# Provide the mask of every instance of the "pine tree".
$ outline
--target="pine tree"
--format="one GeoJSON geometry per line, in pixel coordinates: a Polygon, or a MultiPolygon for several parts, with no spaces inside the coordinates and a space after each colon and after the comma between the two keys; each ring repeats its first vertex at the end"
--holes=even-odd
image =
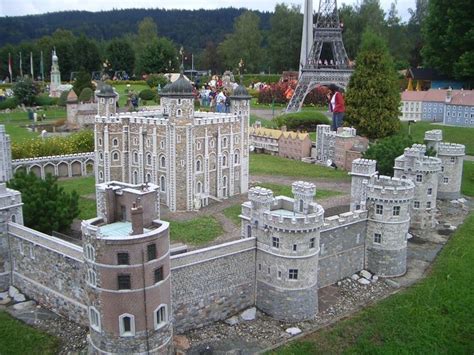
{"type": "Polygon", "coordinates": [[[399,113],[400,97],[397,75],[387,48],[382,38],[370,32],[366,31],[363,36],[362,43],[356,61],[356,67],[348,86],[346,98],[346,116],[345,121],[356,128],[359,133],[372,139],[385,137],[393,134],[400,129],[399,113]]]}
{"type": "Polygon", "coordinates": [[[24,171],[20,171],[15,174],[13,179],[8,183],[8,187],[20,191],[22,194],[24,221],[25,225],[36,230],[49,234],[53,231],[64,231],[68,229],[72,223],[73,219],[79,215],[79,209],[78,205],[79,197],[76,191],[69,193],[65,192],[57,183],[57,178],[48,173],[44,180],[40,179],[32,172],[27,175],[24,171]]]}

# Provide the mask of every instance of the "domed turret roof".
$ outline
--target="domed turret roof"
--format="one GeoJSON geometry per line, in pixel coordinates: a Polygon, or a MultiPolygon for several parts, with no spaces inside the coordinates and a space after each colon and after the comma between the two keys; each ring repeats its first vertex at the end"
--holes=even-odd
{"type": "Polygon", "coordinates": [[[246,99],[250,98],[250,96],[248,92],[244,86],[243,85],[239,85],[234,91],[232,96],[231,97],[235,98],[239,98],[246,99]]]}
{"type": "Polygon", "coordinates": [[[116,95],[116,94],[111,86],[107,84],[102,84],[104,85],[101,85],[98,93],[97,94],[98,97],[115,97],[116,95]]]}
{"type": "Polygon", "coordinates": [[[167,84],[163,89],[161,95],[165,94],[167,96],[192,96],[193,94],[193,88],[191,84],[183,75],[184,74],[180,74],[179,78],[174,82],[170,84],[167,84]]]}

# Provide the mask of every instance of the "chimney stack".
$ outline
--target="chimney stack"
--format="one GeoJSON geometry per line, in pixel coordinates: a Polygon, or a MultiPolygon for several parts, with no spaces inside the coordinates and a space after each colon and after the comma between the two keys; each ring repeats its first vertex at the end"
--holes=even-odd
{"type": "Polygon", "coordinates": [[[134,201],[131,211],[132,232],[131,235],[136,235],[143,234],[144,230],[143,221],[143,210],[142,206],[137,206],[135,202],[134,201]]]}

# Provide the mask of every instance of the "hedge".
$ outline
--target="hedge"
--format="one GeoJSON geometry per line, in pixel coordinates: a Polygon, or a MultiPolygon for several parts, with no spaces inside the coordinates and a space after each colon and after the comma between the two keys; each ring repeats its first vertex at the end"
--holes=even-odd
{"type": "Polygon", "coordinates": [[[153,100],[155,99],[157,94],[154,90],[149,89],[145,89],[141,91],[140,91],[139,95],[140,99],[145,100],[153,100]]]}
{"type": "Polygon", "coordinates": [[[10,97],[0,103],[0,110],[11,109],[15,109],[19,104],[18,100],[14,97],[10,97]]]}
{"type": "Polygon", "coordinates": [[[329,118],[325,116],[322,112],[316,111],[303,111],[305,112],[300,112],[281,115],[275,119],[276,123],[278,127],[285,126],[290,130],[311,131],[315,131],[318,124],[330,124],[329,118]]]}
{"type": "Polygon", "coordinates": [[[49,97],[49,95],[47,94],[40,94],[42,95],[38,95],[35,97],[34,104],[38,106],[48,106],[57,105],[58,101],[58,98],[49,97]]]}

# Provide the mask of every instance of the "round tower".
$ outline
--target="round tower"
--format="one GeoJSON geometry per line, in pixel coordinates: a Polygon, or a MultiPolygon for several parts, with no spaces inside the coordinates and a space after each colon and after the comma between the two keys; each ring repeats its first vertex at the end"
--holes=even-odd
{"type": "Polygon", "coordinates": [[[96,95],[98,103],[98,116],[103,116],[107,117],[116,114],[116,105],[118,97],[111,86],[107,84],[103,84],[100,88],[96,95]]]}
{"type": "Polygon", "coordinates": [[[366,188],[368,217],[366,241],[367,254],[366,261],[366,267],[375,274],[388,277],[403,275],[406,271],[407,239],[408,231],[410,224],[410,210],[414,192],[414,185],[410,180],[393,178],[383,176],[378,177],[372,177],[369,181],[364,184],[366,188]]]}
{"type": "Polygon", "coordinates": [[[352,211],[359,210],[363,210],[367,208],[365,206],[366,202],[366,190],[363,182],[368,182],[369,179],[377,174],[376,167],[376,160],[363,159],[359,158],[352,161],[352,169],[349,175],[351,175],[351,193],[350,210],[352,211]]]}
{"type": "Polygon", "coordinates": [[[424,139],[426,143],[427,149],[431,148],[435,150],[437,153],[439,144],[443,141],[442,134],[442,130],[436,129],[438,130],[434,130],[426,131],[425,134],[424,139]]]}
{"type": "Polygon", "coordinates": [[[86,290],[90,330],[88,338],[89,346],[89,353],[96,354],[120,353],[125,354],[170,354],[172,349],[172,321],[169,248],[169,223],[156,219],[155,203],[158,193],[158,186],[151,185],[144,190],[134,190],[137,186],[126,184],[116,187],[117,183],[99,185],[101,200],[99,213],[100,217],[82,222],[86,290]]]}
{"type": "Polygon", "coordinates": [[[460,192],[462,179],[463,165],[463,161],[465,154],[465,146],[460,144],[446,143],[440,143],[437,150],[437,156],[441,161],[441,173],[439,177],[438,185],[437,198],[442,199],[456,199],[460,197],[460,192]]]}
{"type": "Polygon", "coordinates": [[[313,318],[318,312],[318,295],[317,291],[320,229],[323,224],[324,210],[320,205],[312,201],[316,189],[313,183],[295,182],[292,187],[295,194],[294,200],[280,196],[270,201],[271,191],[250,189],[249,193],[252,203],[252,220],[261,228],[256,235],[257,241],[256,273],[257,287],[256,305],[261,310],[273,317],[282,321],[295,322],[313,318]]]}

